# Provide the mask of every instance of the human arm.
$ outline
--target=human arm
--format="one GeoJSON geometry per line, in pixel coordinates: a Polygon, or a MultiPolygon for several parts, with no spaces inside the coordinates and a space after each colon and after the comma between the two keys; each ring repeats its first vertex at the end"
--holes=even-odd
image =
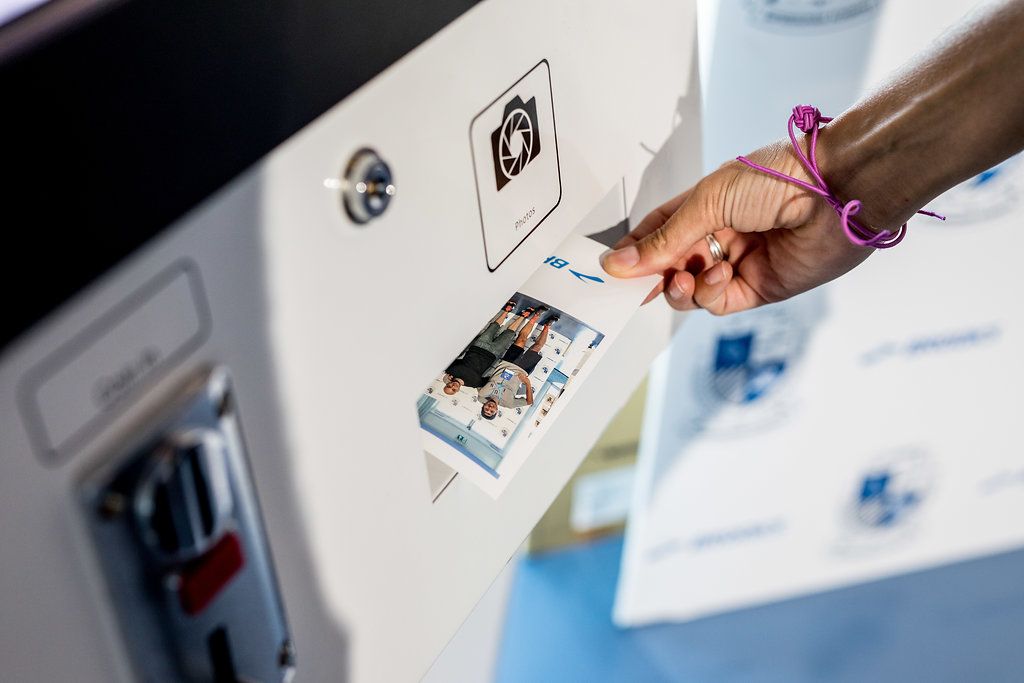
{"type": "MultiPolygon", "coordinates": [[[[877,230],[894,230],[936,195],[1024,148],[1024,0],[1011,0],[985,6],[935,43],[931,49],[892,78],[889,83],[821,129],[816,155],[825,180],[840,200],[861,199],[864,207],[857,219],[877,230]]],[[[660,272],[664,277],[651,298],[664,290],[671,306],[683,310],[700,306],[721,315],[788,298],[836,278],[865,260],[873,250],[849,244],[841,231],[837,215],[817,195],[732,161],[653,212],[603,260],[608,273],[622,278],[660,272]],[[729,261],[713,266],[704,236],[712,233],[727,250],[729,261]]],[[[764,147],[748,156],[752,161],[800,179],[810,179],[787,140],[764,147]]]]}
{"type": "Polygon", "coordinates": [[[532,386],[528,375],[525,372],[521,371],[517,374],[524,386],[526,391],[526,405],[532,405],[534,401],[532,386]]]}

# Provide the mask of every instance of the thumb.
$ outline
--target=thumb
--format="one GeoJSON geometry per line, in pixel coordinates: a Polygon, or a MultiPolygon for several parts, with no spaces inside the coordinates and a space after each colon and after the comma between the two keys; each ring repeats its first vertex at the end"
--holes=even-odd
{"type": "Polygon", "coordinates": [[[712,210],[715,204],[711,199],[714,194],[708,191],[709,182],[716,178],[714,174],[697,185],[685,202],[658,228],[635,243],[606,253],[602,256],[601,264],[610,275],[617,277],[634,277],[663,272],[675,266],[687,251],[707,235],[721,229],[721,212],[712,210]]]}

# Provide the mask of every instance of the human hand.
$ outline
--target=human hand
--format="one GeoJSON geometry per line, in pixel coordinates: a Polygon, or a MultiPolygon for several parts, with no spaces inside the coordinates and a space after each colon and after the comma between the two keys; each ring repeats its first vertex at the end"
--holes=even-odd
{"type": "MultiPolygon", "coordinates": [[[[602,258],[602,266],[614,277],[633,277],[660,272],[664,280],[652,290],[645,304],[664,291],[670,305],[680,311],[702,307],[719,316],[783,300],[830,281],[862,263],[873,250],[852,245],[844,235],[837,215],[821,198],[801,188],[752,169],[737,161],[731,161],[654,211],[602,258]],[[728,255],[725,261],[714,265],[705,236],[712,233],[728,255]]],[[[750,160],[802,180],[813,182],[786,140],[748,154],[750,160]]],[[[823,168],[828,161],[824,139],[818,143],[817,154],[823,168]]]]}

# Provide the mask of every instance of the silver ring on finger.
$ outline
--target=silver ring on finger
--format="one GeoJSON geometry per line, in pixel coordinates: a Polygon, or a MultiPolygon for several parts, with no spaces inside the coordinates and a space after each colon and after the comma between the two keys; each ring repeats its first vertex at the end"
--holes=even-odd
{"type": "Polygon", "coordinates": [[[713,234],[708,234],[705,238],[710,250],[712,258],[715,264],[728,260],[728,254],[713,234]]]}

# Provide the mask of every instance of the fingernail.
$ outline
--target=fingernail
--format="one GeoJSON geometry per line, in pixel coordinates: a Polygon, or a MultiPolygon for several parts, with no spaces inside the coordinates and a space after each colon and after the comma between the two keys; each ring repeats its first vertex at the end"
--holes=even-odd
{"type": "Polygon", "coordinates": [[[605,252],[601,258],[601,265],[607,269],[610,267],[620,270],[627,270],[633,267],[639,262],[640,258],[639,252],[635,244],[618,250],[605,252]]]}
{"type": "Polygon", "coordinates": [[[706,284],[711,285],[715,285],[723,281],[725,277],[725,269],[723,265],[719,264],[708,271],[704,277],[706,284]]]}
{"type": "Polygon", "coordinates": [[[668,288],[668,294],[671,299],[676,300],[682,299],[685,293],[683,289],[673,280],[670,284],[668,288]]]}

